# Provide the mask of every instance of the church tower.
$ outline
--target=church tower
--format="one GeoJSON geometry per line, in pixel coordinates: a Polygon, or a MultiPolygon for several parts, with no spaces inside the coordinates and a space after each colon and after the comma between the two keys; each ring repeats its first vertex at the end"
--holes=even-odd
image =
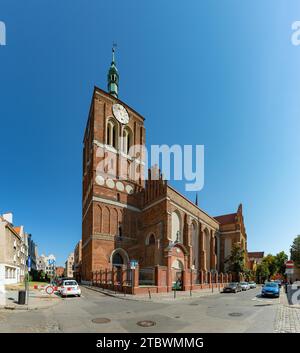
{"type": "Polygon", "coordinates": [[[141,194],[144,188],[144,164],[143,159],[145,140],[144,118],[133,109],[119,99],[119,75],[115,59],[115,47],[112,51],[112,61],[108,71],[107,80],[108,93],[97,87],[94,88],[87,124],[85,131],[83,145],[82,224],[82,279],[89,281],[91,276],[91,272],[117,265],[127,265],[129,258],[128,253],[133,253],[137,243],[138,221],[138,215],[141,211],[141,194]]]}

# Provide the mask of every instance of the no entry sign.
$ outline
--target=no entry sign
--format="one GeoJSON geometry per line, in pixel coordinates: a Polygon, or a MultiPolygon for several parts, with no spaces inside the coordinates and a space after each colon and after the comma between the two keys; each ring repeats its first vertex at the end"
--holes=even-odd
{"type": "Polygon", "coordinates": [[[294,267],[294,262],[291,260],[290,260],[286,262],[286,268],[289,269],[293,269],[294,267]]]}

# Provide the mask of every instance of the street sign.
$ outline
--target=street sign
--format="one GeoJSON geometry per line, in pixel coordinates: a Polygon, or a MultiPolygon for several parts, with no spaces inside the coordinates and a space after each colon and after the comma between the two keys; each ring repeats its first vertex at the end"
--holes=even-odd
{"type": "Polygon", "coordinates": [[[286,269],[293,269],[294,267],[294,261],[290,260],[288,261],[286,261],[285,266],[286,264],[286,269]]]}
{"type": "Polygon", "coordinates": [[[31,270],[31,258],[29,255],[27,261],[28,272],[32,271],[31,270]]]}
{"type": "Polygon", "coordinates": [[[51,266],[55,264],[55,260],[53,259],[49,259],[48,262],[49,266],[51,266]]]}
{"type": "Polygon", "coordinates": [[[136,260],[131,260],[130,263],[130,267],[131,269],[135,269],[138,265],[138,261],[136,260]]]}

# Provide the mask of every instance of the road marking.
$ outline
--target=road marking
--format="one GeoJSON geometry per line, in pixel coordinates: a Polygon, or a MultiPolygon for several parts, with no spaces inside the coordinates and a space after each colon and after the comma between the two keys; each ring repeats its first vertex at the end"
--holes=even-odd
{"type": "Polygon", "coordinates": [[[264,298],[261,299],[257,297],[255,297],[250,300],[255,301],[257,301],[266,303],[270,303],[275,304],[275,303],[279,304],[280,303],[279,298],[275,298],[272,300],[273,299],[266,300],[268,299],[262,299],[264,298]]]}

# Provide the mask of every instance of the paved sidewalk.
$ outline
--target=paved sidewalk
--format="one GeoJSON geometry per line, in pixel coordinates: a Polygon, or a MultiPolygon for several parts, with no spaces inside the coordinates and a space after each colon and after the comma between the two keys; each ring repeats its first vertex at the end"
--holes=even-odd
{"type": "Polygon", "coordinates": [[[290,305],[286,294],[283,288],[281,292],[280,300],[280,304],[277,310],[276,316],[275,320],[274,331],[280,333],[300,333],[300,305],[298,304],[294,305],[290,305]]]}
{"type": "Polygon", "coordinates": [[[274,328],[275,332],[284,333],[300,333],[300,309],[298,308],[289,307],[284,305],[280,305],[278,308],[275,321],[275,326],[274,328]]]}
{"type": "Polygon", "coordinates": [[[33,290],[29,292],[29,304],[21,305],[18,304],[18,291],[14,290],[9,290],[5,292],[6,297],[6,301],[5,305],[0,305],[0,310],[31,310],[46,309],[55,305],[60,302],[61,298],[55,294],[49,295],[44,292],[37,290],[33,290]]]}
{"type": "Polygon", "coordinates": [[[184,300],[209,296],[219,294],[221,292],[217,289],[215,287],[212,293],[212,289],[205,289],[189,292],[191,291],[178,291],[177,290],[175,294],[174,291],[165,293],[151,293],[151,297],[149,294],[139,295],[126,294],[117,292],[110,290],[88,285],[82,285],[82,287],[98,292],[105,295],[121,299],[134,301],[145,302],[161,303],[162,301],[167,302],[172,302],[180,300],[184,300]]]}

